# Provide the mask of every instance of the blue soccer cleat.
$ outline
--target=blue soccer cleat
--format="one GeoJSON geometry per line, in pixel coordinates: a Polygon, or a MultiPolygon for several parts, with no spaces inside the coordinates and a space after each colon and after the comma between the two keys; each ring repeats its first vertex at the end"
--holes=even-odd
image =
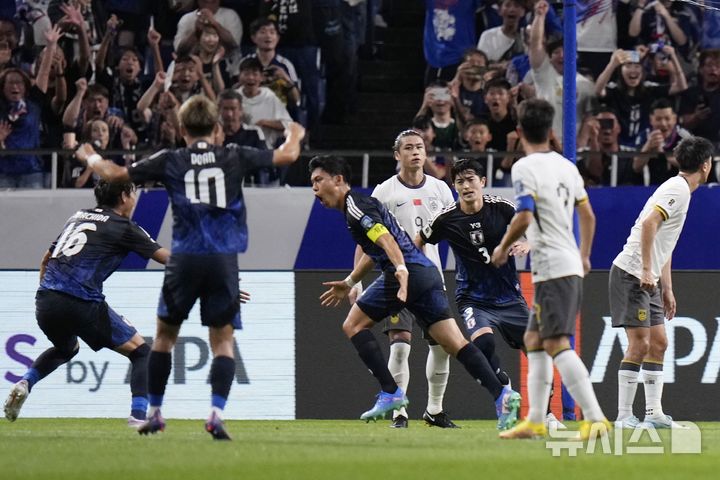
{"type": "Polygon", "coordinates": [[[214,440],[231,440],[231,438],[225,429],[224,423],[220,417],[214,411],[208,420],[205,425],[205,430],[210,433],[214,440]]]}
{"type": "Polygon", "coordinates": [[[138,433],[142,435],[154,434],[159,431],[163,431],[166,425],[159,409],[158,409],[141,425],[137,429],[138,433]]]}
{"type": "Polygon", "coordinates": [[[371,420],[375,421],[379,418],[383,418],[387,412],[394,410],[398,410],[403,407],[407,406],[409,402],[403,390],[399,386],[393,394],[382,391],[377,395],[377,399],[373,408],[363,413],[360,418],[368,422],[371,420]]]}
{"type": "Polygon", "coordinates": [[[497,429],[502,431],[510,429],[517,424],[521,401],[521,397],[519,393],[506,386],[496,401],[496,413],[498,418],[497,429]]]}

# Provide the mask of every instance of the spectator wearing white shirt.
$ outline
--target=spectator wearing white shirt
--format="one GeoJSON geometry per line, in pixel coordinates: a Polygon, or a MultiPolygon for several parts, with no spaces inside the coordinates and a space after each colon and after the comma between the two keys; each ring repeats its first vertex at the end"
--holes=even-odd
{"type": "Polygon", "coordinates": [[[198,0],[198,8],[184,15],[179,22],[173,44],[176,52],[189,51],[195,42],[195,30],[200,29],[205,25],[211,25],[216,29],[221,43],[228,54],[240,45],[243,30],[240,18],[234,10],[228,8],[220,7],[220,0],[198,0]]]}
{"type": "Polygon", "coordinates": [[[486,53],[491,63],[507,62],[514,56],[525,52],[520,23],[526,11],[524,4],[518,0],[502,0],[499,9],[499,13],[502,18],[502,25],[485,31],[481,35],[477,47],[480,50],[486,53]]]}

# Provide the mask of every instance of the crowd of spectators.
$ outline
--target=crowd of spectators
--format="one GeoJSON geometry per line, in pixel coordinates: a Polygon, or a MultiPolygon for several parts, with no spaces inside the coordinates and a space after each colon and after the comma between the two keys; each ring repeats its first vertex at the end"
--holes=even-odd
{"type": "MultiPolygon", "coordinates": [[[[126,151],[111,158],[121,165],[136,160],[131,151],[183,146],[176,112],[183,101],[198,93],[217,101],[221,110],[225,140],[263,148],[277,147],[289,122],[295,120],[308,127],[310,143],[322,120],[341,123],[356,105],[357,50],[364,41],[369,0],[155,0],[7,0],[0,8],[0,150],[12,150],[72,148],[82,142],[92,142],[96,149],[126,151]]],[[[0,188],[43,188],[51,183],[49,156],[21,152],[0,155],[0,188]]],[[[98,179],[69,155],[61,159],[56,179],[61,187],[92,187],[98,179]]],[[[280,172],[267,171],[247,180],[257,185],[278,184],[280,172]]]]}
{"type": "MultiPolygon", "coordinates": [[[[667,0],[577,0],[577,123],[578,166],[588,185],[655,185],[678,173],[672,149],[685,135],[700,135],[720,145],[720,12],[691,3],[667,0]]],[[[557,109],[553,127],[555,148],[562,151],[563,83],[564,53],[562,33],[562,3],[543,0],[470,0],[463,2],[425,0],[426,10],[424,49],[427,64],[425,97],[414,123],[418,128],[428,121],[432,140],[427,145],[437,153],[430,171],[441,174],[447,169],[443,151],[504,152],[493,156],[492,185],[509,185],[509,170],[517,157],[516,106],[524,99],[538,97],[549,101],[557,109]]]]}

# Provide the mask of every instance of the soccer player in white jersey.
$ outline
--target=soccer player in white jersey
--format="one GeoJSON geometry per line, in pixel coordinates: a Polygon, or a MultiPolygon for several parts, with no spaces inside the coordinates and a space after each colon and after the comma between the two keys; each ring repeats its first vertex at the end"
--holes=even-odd
{"type": "Polygon", "coordinates": [[[590,270],[590,254],[595,225],[595,218],[583,185],[583,180],[574,164],[549,148],[549,140],[554,114],[554,108],[546,100],[534,99],[522,102],[518,108],[518,133],[526,156],[513,165],[511,172],[516,196],[516,212],[502,240],[493,252],[492,261],[496,266],[506,264],[511,246],[526,232],[533,252],[532,263],[532,277],[535,289],[534,303],[524,339],[527,350],[529,411],[527,419],[499,436],[506,439],[542,437],[546,435],[545,414],[552,381],[554,364],[569,392],[580,406],[586,420],[580,425],[579,437],[586,440],[593,433],[605,434],[611,428],[598,403],[586,367],[570,345],[569,337],[575,334],[575,319],[581,303],[583,275],[590,270]],[[580,249],[578,249],[573,232],[573,212],[577,210],[580,228],[580,249]]]}
{"type": "Polygon", "coordinates": [[[680,426],[663,413],[661,402],[663,386],[663,360],[667,344],[664,319],[672,320],[676,311],[676,302],[673,294],[671,276],[671,256],[685,222],[691,195],[700,185],[706,183],[712,167],[713,144],[701,137],[690,137],[681,141],[674,151],[680,174],[665,181],[647,201],[635,222],[623,249],[613,262],[609,279],[609,298],[613,327],[624,327],[628,338],[628,346],[618,371],[618,421],[626,428],[636,428],[640,421],[633,415],[632,408],[640,373],[644,384],[646,406],[645,423],[658,428],[674,428],[680,426]]]}
{"type": "MultiPolygon", "coordinates": [[[[399,165],[399,172],[375,188],[371,196],[380,200],[395,217],[402,228],[413,238],[417,235],[433,216],[455,201],[448,185],[444,182],[424,173],[423,168],[427,159],[423,138],[419,133],[413,130],[404,130],[396,137],[393,147],[394,157],[399,165]]],[[[449,355],[443,349],[426,331],[422,333],[430,345],[426,365],[426,375],[428,383],[428,403],[422,418],[430,425],[445,428],[456,428],[443,409],[443,400],[449,374],[449,355]]],[[[415,316],[406,309],[385,320],[383,331],[388,335],[390,343],[390,351],[388,367],[398,385],[406,392],[410,378],[408,357],[411,347],[411,335],[415,316]]],[[[408,427],[408,415],[404,407],[393,412],[392,428],[404,428],[408,427]]],[[[426,245],[423,253],[436,265],[442,276],[442,267],[437,245],[426,245]]],[[[363,253],[358,246],[359,255],[363,253]]]]}

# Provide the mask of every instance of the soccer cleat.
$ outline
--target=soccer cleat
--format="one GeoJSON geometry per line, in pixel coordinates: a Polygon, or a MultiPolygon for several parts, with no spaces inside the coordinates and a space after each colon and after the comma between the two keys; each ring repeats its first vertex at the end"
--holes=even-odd
{"type": "Polygon", "coordinates": [[[17,418],[23,405],[29,394],[29,386],[27,380],[23,379],[16,383],[12,388],[4,405],[4,410],[5,416],[9,421],[14,422],[17,418]]]}
{"type": "Polygon", "coordinates": [[[390,426],[390,428],[408,428],[408,418],[402,415],[398,415],[398,416],[394,418],[390,426]]]}
{"type": "Polygon", "coordinates": [[[549,431],[553,429],[556,430],[566,430],[567,428],[551,411],[546,415],[545,424],[549,431]]]}
{"type": "Polygon", "coordinates": [[[127,422],[128,427],[137,429],[145,423],[147,421],[144,419],[138,419],[131,415],[131,416],[128,417],[127,422]]]}
{"type": "Polygon", "coordinates": [[[394,393],[387,393],[382,391],[377,395],[377,399],[373,408],[363,413],[360,418],[368,422],[371,420],[375,421],[379,418],[383,418],[387,412],[394,410],[398,410],[403,407],[407,406],[409,402],[402,389],[399,386],[394,393]]]}
{"type": "Polygon", "coordinates": [[[424,422],[430,426],[436,426],[442,428],[461,428],[452,422],[444,411],[441,411],[440,413],[432,415],[426,410],[423,415],[424,422]]]}
{"type": "Polygon", "coordinates": [[[600,438],[609,434],[613,428],[613,424],[606,419],[599,421],[595,421],[585,420],[581,422],[577,439],[583,441],[589,440],[593,436],[600,438]]]}
{"type": "Polygon", "coordinates": [[[626,429],[634,429],[639,427],[640,423],[639,419],[633,415],[628,416],[622,419],[618,418],[615,423],[619,428],[626,429]]]}
{"type": "Polygon", "coordinates": [[[231,438],[225,429],[223,420],[214,412],[213,412],[208,420],[205,425],[206,431],[211,434],[214,440],[231,440],[231,438]]]}
{"type": "Polygon", "coordinates": [[[496,405],[496,413],[498,418],[497,427],[498,430],[507,430],[513,427],[517,422],[521,401],[521,397],[519,393],[512,390],[509,387],[505,387],[495,403],[496,405]]]}
{"type": "Polygon", "coordinates": [[[663,415],[659,416],[646,416],[642,424],[637,426],[646,427],[652,427],[656,429],[687,429],[688,427],[682,425],[674,421],[670,415],[663,415]]]}
{"type": "Polygon", "coordinates": [[[547,427],[542,423],[533,423],[528,420],[524,420],[511,429],[502,432],[498,435],[502,439],[533,439],[544,438],[547,434],[547,427]]]}
{"type": "Polygon", "coordinates": [[[137,428],[138,433],[142,435],[154,434],[159,431],[163,431],[166,425],[159,409],[158,409],[144,422],[137,428]]]}

